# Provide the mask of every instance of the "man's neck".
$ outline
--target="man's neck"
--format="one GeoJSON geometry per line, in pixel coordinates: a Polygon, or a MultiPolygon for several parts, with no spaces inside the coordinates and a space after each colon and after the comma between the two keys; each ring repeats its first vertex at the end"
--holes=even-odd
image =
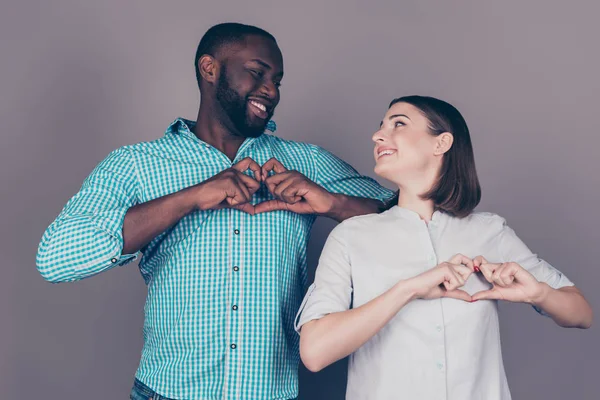
{"type": "Polygon", "coordinates": [[[201,140],[209,144],[224,153],[230,160],[234,160],[239,149],[246,138],[233,134],[229,128],[225,126],[218,117],[220,110],[216,110],[214,106],[205,102],[201,102],[194,131],[194,134],[201,140]]]}

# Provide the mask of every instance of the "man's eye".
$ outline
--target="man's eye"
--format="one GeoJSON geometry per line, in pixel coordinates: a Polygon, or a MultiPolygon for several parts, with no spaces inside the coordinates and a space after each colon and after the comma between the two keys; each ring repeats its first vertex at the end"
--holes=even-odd
{"type": "Polygon", "coordinates": [[[262,75],[263,75],[261,71],[250,69],[252,70],[249,70],[252,74],[258,77],[262,77],[262,75]]]}

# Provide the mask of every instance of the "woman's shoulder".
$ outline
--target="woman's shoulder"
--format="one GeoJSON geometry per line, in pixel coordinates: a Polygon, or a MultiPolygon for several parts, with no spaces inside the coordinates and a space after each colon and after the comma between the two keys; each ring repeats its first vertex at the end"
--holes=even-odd
{"type": "Polygon", "coordinates": [[[497,214],[489,212],[474,212],[461,219],[457,218],[454,218],[458,224],[466,224],[473,227],[480,228],[484,228],[494,230],[499,230],[503,229],[506,225],[506,220],[501,216],[497,214]]]}
{"type": "Polygon", "coordinates": [[[333,229],[331,234],[339,238],[344,237],[361,238],[359,237],[371,236],[375,233],[381,231],[390,221],[389,216],[386,215],[387,211],[384,212],[361,215],[349,218],[340,223],[333,229]]]}

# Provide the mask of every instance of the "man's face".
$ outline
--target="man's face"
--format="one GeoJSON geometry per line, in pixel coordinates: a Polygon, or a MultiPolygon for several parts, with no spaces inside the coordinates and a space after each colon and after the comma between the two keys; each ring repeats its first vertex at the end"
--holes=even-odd
{"type": "Polygon", "coordinates": [[[280,98],[279,86],[283,75],[283,61],[281,53],[275,42],[267,38],[256,36],[248,36],[244,44],[234,47],[228,57],[221,62],[220,73],[216,88],[216,98],[232,123],[237,135],[245,137],[259,137],[264,131],[267,123],[272,117],[280,98]]]}

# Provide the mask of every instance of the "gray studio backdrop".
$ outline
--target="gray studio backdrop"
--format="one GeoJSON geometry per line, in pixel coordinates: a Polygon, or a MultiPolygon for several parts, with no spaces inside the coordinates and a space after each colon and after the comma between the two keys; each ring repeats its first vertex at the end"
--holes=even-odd
{"type": "MultiPolygon", "coordinates": [[[[2,1],[0,13],[1,218],[0,341],[0,399],[126,399],[140,355],[145,285],[134,264],[76,283],[53,285],[42,280],[35,268],[35,252],[43,231],[97,163],[116,147],[159,137],[177,115],[195,119],[199,97],[193,69],[194,50],[202,34],[211,24],[231,20],[260,25],[275,34],[284,53],[285,69],[281,102],[276,113],[280,137],[322,145],[353,164],[359,171],[374,176],[371,137],[392,98],[409,94],[433,95],[454,103],[464,114],[471,128],[483,193],[480,210],[501,213],[532,249],[566,273],[584,292],[598,313],[600,306],[598,261],[600,180],[597,173],[600,56],[598,50],[600,5],[592,1],[371,1],[272,1],[231,2],[111,0],[2,1]]],[[[600,349],[598,323],[589,331],[563,330],[524,305],[501,305],[501,317],[504,360],[514,399],[599,399],[600,349]]],[[[317,374],[301,371],[301,399],[343,399],[345,384],[345,362],[341,362],[317,374]]],[[[333,223],[318,221],[310,245],[311,280],[321,247],[333,223]]]]}

